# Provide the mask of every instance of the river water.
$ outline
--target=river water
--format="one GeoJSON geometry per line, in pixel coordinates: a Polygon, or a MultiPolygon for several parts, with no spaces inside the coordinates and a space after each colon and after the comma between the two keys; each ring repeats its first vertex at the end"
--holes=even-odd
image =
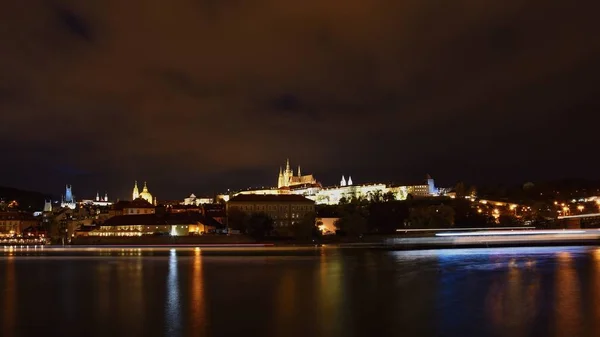
{"type": "Polygon", "coordinates": [[[0,336],[345,336],[596,336],[600,336],[600,247],[507,248],[410,251],[389,251],[363,248],[245,249],[218,250],[208,249],[16,249],[0,247],[0,336]]]}

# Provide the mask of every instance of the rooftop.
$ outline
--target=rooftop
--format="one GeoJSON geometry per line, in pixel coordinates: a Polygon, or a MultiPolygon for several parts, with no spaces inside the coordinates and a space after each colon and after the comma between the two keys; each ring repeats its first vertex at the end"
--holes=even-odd
{"type": "Polygon", "coordinates": [[[313,203],[315,202],[301,195],[288,194],[274,195],[248,194],[239,194],[229,200],[229,203],[234,202],[298,202],[313,203]]]}
{"type": "Polygon", "coordinates": [[[201,223],[205,225],[215,226],[215,224],[218,224],[213,218],[205,217],[201,214],[196,212],[186,212],[184,213],[175,213],[155,214],[123,215],[115,216],[106,220],[101,226],[135,226],[139,225],[146,226],[171,225],[175,225],[194,224],[201,223]]]}

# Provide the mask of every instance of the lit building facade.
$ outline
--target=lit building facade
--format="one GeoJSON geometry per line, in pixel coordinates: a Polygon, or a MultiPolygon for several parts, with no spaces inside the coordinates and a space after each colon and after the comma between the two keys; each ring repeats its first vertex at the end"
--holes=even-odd
{"type": "Polygon", "coordinates": [[[274,220],[274,227],[288,227],[302,220],[306,214],[315,212],[315,202],[303,196],[290,194],[272,195],[246,194],[239,194],[227,201],[227,215],[233,210],[238,210],[249,214],[258,213],[265,213],[274,220]]]}
{"type": "Polygon", "coordinates": [[[198,197],[194,194],[192,193],[189,197],[185,198],[183,204],[186,205],[193,205],[197,206],[205,204],[209,204],[213,203],[213,198],[207,197],[198,197]]]}
{"type": "Polygon", "coordinates": [[[108,200],[108,195],[105,191],[105,195],[101,198],[99,193],[98,191],[94,200],[83,200],[79,203],[85,205],[99,206],[108,207],[106,206],[111,206],[113,203],[108,200]]]}
{"type": "Polygon", "coordinates": [[[84,233],[85,236],[114,236],[137,237],[145,235],[150,235],[161,234],[173,236],[179,236],[200,235],[216,229],[214,220],[206,218],[199,213],[179,213],[175,214],[169,213],[163,214],[150,214],[128,215],[115,216],[107,220],[95,229],[84,233]]]}
{"type": "Polygon", "coordinates": [[[385,195],[391,193],[396,200],[406,200],[409,196],[416,197],[427,197],[440,195],[441,190],[436,187],[433,179],[428,175],[424,184],[412,185],[392,185],[380,183],[355,185],[351,176],[346,177],[342,176],[338,186],[334,186],[324,187],[316,181],[313,175],[301,176],[300,167],[296,176],[291,171],[288,160],[286,164],[286,169],[282,171],[281,168],[278,180],[278,188],[261,189],[240,191],[235,193],[218,195],[217,199],[228,201],[230,197],[234,197],[238,195],[300,195],[312,200],[317,204],[322,204],[333,205],[337,204],[343,199],[350,200],[354,198],[364,198],[369,200],[375,195],[385,195]]]}
{"type": "Polygon", "coordinates": [[[30,227],[36,227],[40,225],[40,220],[34,217],[30,214],[19,212],[0,212],[0,237],[10,237],[22,235],[23,231],[30,227]]]}

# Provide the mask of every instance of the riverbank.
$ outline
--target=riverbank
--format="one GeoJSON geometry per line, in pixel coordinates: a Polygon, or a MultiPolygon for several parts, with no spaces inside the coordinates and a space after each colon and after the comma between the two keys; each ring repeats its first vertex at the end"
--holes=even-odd
{"type": "Polygon", "coordinates": [[[390,235],[367,235],[359,237],[350,237],[330,235],[321,237],[317,239],[300,240],[292,238],[282,238],[270,237],[259,240],[243,235],[167,236],[117,237],[80,237],[73,240],[69,245],[90,247],[95,246],[159,247],[172,246],[215,246],[219,247],[248,245],[255,246],[295,247],[320,245],[331,246],[377,248],[403,250],[465,248],[509,247],[548,246],[581,245],[600,245],[600,233],[599,229],[579,230],[527,230],[478,230],[467,232],[438,232],[401,233],[390,235]]]}

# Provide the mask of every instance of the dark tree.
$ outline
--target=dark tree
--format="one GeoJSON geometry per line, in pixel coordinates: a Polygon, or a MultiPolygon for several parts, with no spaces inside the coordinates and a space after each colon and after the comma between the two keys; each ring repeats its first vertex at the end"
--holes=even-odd
{"type": "Polygon", "coordinates": [[[273,224],[273,219],[267,214],[263,212],[258,213],[254,213],[249,216],[246,227],[248,234],[253,237],[259,239],[270,234],[274,227],[273,224]]]}
{"type": "Polygon", "coordinates": [[[351,212],[344,212],[342,216],[334,223],[335,227],[340,231],[349,236],[359,236],[363,234],[367,231],[367,222],[366,218],[357,211],[351,212]]]}
{"type": "Polygon", "coordinates": [[[249,216],[248,214],[236,208],[228,209],[227,218],[227,223],[228,227],[235,230],[239,230],[240,232],[245,233],[249,216]]]}
{"type": "Polygon", "coordinates": [[[392,202],[396,200],[396,195],[392,192],[391,191],[386,193],[383,196],[383,201],[386,202],[392,202]]]}
{"type": "Polygon", "coordinates": [[[317,237],[319,233],[318,227],[316,221],[316,213],[308,213],[299,221],[292,225],[291,230],[293,234],[296,239],[304,240],[308,240],[317,237]]]}

